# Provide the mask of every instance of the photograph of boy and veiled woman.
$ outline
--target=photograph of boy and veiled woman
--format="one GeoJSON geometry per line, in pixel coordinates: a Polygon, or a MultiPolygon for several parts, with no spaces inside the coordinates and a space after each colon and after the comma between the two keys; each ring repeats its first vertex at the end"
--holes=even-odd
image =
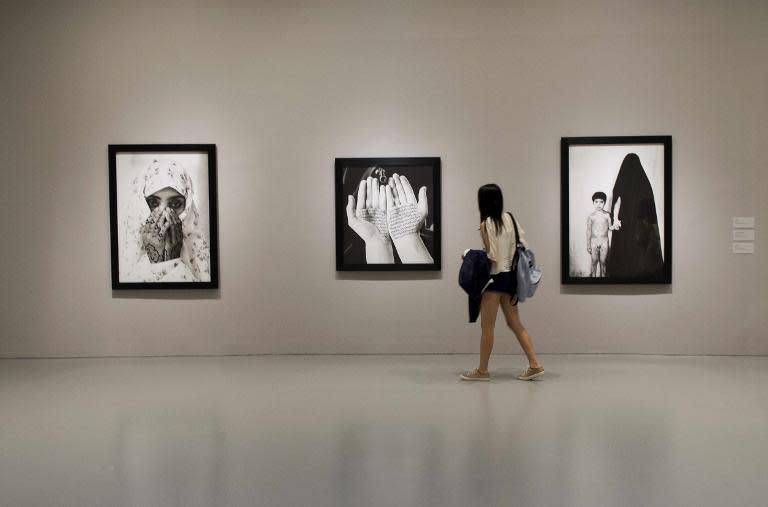
{"type": "Polygon", "coordinates": [[[337,270],[360,270],[439,269],[440,263],[439,252],[439,213],[440,163],[439,158],[413,158],[409,159],[336,159],[337,270]]]}
{"type": "Polygon", "coordinates": [[[144,288],[161,287],[167,284],[183,284],[190,287],[210,287],[217,283],[215,257],[211,242],[213,221],[211,213],[215,210],[215,199],[210,196],[214,154],[211,148],[201,152],[164,151],[159,148],[154,152],[130,151],[132,147],[125,147],[120,151],[110,148],[111,177],[114,182],[111,202],[113,217],[113,284],[120,288],[144,288]]]}
{"type": "Polygon", "coordinates": [[[577,142],[568,145],[563,177],[568,194],[563,196],[563,205],[566,209],[563,243],[564,247],[563,282],[671,283],[671,268],[669,256],[671,211],[670,206],[670,162],[671,139],[654,139],[647,143],[631,144],[581,144],[577,142]]]}

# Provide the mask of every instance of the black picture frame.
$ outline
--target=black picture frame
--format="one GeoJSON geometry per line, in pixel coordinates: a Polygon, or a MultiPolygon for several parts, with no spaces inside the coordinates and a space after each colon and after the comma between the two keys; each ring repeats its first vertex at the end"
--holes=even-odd
{"type": "Polygon", "coordinates": [[[335,213],[336,235],[336,271],[441,271],[441,161],[439,157],[373,157],[371,158],[335,158],[335,213]],[[348,196],[353,195],[362,174],[372,168],[380,168],[384,170],[379,176],[384,175],[389,179],[395,173],[406,176],[412,185],[416,196],[422,186],[427,187],[426,193],[429,211],[419,234],[432,258],[433,262],[404,263],[394,247],[394,263],[366,263],[365,258],[365,243],[349,226],[346,211],[348,196]]]}
{"type": "MultiPolygon", "coordinates": [[[[561,137],[561,284],[672,284],[672,137],[668,135],[644,136],[578,137],[561,137]],[[600,251],[604,251],[604,241],[593,235],[588,240],[586,235],[592,231],[588,217],[594,216],[583,209],[582,201],[591,206],[599,222],[599,200],[590,200],[599,192],[606,194],[603,200],[609,227],[620,227],[607,233],[610,237],[606,260],[602,261],[600,251]],[[621,193],[628,195],[625,210],[621,205],[621,193]],[[614,221],[614,211],[619,213],[618,222],[614,221]]],[[[605,227],[605,221],[597,229],[605,227]]]]}
{"type": "MultiPolygon", "coordinates": [[[[215,289],[219,288],[217,186],[217,153],[215,144],[109,144],[108,149],[111,254],[111,284],[113,290],[166,289],[215,289]],[[135,188],[127,189],[126,179],[138,181],[143,173],[138,167],[149,169],[145,161],[166,161],[176,158],[201,160],[194,164],[196,171],[187,171],[181,163],[173,166],[192,187],[194,180],[197,191],[206,190],[196,198],[206,203],[204,214],[196,207],[194,224],[201,227],[200,232],[195,234],[196,256],[188,256],[192,261],[184,261],[191,279],[187,281],[175,280],[170,275],[171,281],[147,281],[127,275],[124,246],[133,242],[134,238],[128,238],[127,227],[121,227],[120,223],[127,222],[125,209],[132,207],[145,215],[149,213],[149,208],[132,202],[145,197],[136,195],[135,188]],[[131,160],[130,164],[122,162],[126,157],[131,160]],[[199,273],[199,280],[191,273],[199,273]],[[120,205],[121,200],[131,204],[120,205]]],[[[189,231],[183,229],[183,242],[192,241],[189,231]]],[[[143,258],[139,247],[138,259],[145,264],[150,261],[143,258]]],[[[189,217],[191,208],[185,208],[182,213],[189,217]]],[[[179,257],[165,262],[180,261],[185,257],[179,257]]],[[[170,175],[171,171],[168,167],[160,169],[170,175]]],[[[186,269],[174,262],[175,269],[186,269]]],[[[138,225],[132,222],[131,232],[138,225]]],[[[181,225],[186,228],[186,221],[181,225]]]]}

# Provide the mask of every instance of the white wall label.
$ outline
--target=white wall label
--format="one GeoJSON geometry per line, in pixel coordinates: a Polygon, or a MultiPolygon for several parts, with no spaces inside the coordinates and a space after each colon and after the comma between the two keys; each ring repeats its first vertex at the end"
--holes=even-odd
{"type": "Polygon", "coordinates": [[[755,228],[755,217],[733,217],[733,228],[755,228]]]}
{"type": "Polygon", "coordinates": [[[733,244],[732,242],[733,254],[754,254],[754,243],[749,243],[735,242],[733,244]]]}
{"type": "Polygon", "coordinates": [[[752,229],[736,229],[732,231],[733,233],[733,241],[755,241],[755,231],[752,229]]]}

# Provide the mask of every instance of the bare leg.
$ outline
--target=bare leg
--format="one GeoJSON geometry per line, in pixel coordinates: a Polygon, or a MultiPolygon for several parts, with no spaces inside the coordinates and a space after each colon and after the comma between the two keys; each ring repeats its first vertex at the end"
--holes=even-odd
{"type": "Polygon", "coordinates": [[[520,344],[528,359],[531,368],[540,368],[530,335],[524,327],[520,319],[517,306],[512,306],[512,297],[508,295],[503,295],[501,302],[501,307],[507,323],[516,336],[520,344]]]}
{"type": "Polygon", "coordinates": [[[481,326],[480,358],[479,371],[485,374],[488,370],[488,365],[494,342],[494,329],[502,294],[490,291],[484,293],[482,297],[480,310],[481,326]]]}
{"type": "Polygon", "coordinates": [[[601,266],[599,262],[599,246],[597,249],[593,249],[592,265],[591,276],[594,277],[602,277],[601,266]]]}
{"type": "Polygon", "coordinates": [[[602,245],[601,243],[600,249],[600,253],[599,257],[600,261],[601,277],[607,277],[606,269],[607,261],[608,247],[608,243],[607,238],[602,245]]]}

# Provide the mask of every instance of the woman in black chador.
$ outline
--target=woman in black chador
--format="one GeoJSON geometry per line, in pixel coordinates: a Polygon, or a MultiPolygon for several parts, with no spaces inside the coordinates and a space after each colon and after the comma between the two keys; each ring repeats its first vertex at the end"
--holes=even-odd
{"type": "Polygon", "coordinates": [[[612,232],[612,239],[607,262],[607,275],[613,278],[646,279],[663,278],[663,260],[655,201],[651,184],[636,153],[630,153],[624,158],[613,189],[612,209],[611,213],[616,230],[612,232]]]}

